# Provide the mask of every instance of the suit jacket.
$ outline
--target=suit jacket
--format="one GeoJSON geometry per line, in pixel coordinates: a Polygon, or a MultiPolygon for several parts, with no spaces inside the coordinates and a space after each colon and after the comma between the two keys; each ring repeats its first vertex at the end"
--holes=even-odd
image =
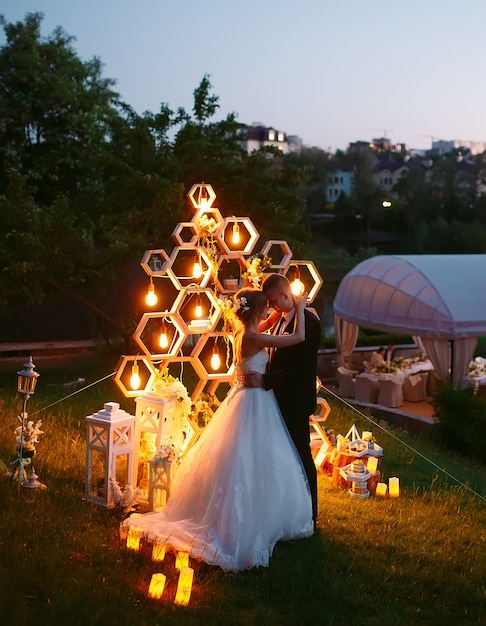
{"type": "MultiPolygon", "coordinates": [[[[309,310],[305,308],[305,338],[304,342],[288,347],[275,349],[267,372],[263,377],[263,382],[265,389],[273,389],[282,413],[286,421],[295,416],[310,416],[315,410],[316,400],[317,353],[321,334],[320,320],[309,310]]],[[[295,320],[295,316],[284,328],[284,332],[293,332],[295,320]]]]}

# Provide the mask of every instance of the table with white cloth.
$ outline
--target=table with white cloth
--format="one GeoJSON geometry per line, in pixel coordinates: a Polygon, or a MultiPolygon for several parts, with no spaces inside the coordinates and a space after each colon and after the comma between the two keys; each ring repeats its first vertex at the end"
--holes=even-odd
{"type": "Polygon", "coordinates": [[[480,385],[486,385],[486,372],[485,374],[473,375],[469,375],[466,380],[468,385],[472,385],[473,386],[477,389],[480,385]]]}
{"type": "Polygon", "coordinates": [[[365,377],[379,382],[381,380],[391,380],[391,381],[403,384],[405,378],[409,378],[412,382],[416,374],[428,371],[433,371],[433,366],[430,360],[419,362],[410,364],[408,367],[392,372],[363,372],[356,377],[365,377]]]}
{"type": "Polygon", "coordinates": [[[375,380],[379,380],[385,377],[398,382],[403,382],[404,378],[421,372],[434,370],[433,363],[429,360],[425,361],[413,363],[405,368],[397,370],[394,372],[364,372],[358,375],[362,376],[366,376],[375,380]]]}

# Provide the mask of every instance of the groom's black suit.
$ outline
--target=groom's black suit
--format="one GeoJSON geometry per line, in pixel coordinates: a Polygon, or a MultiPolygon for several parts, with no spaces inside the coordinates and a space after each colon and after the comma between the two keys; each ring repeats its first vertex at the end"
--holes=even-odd
{"type": "MultiPolygon", "coordinates": [[[[309,416],[314,412],[316,405],[317,354],[321,333],[320,323],[316,316],[309,310],[305,309],[305,341],[292,346],[276,349],[269,365],[268,371],[263,377],[263,384],[266,389],[273,389],[283,417],[303,464],[308,480],[311,492],[314,521],[317,515],[317,474],[310,448],[309,416]]],[[[284,332],[293,332],[295,317],[284,327],[284,332]]]]}

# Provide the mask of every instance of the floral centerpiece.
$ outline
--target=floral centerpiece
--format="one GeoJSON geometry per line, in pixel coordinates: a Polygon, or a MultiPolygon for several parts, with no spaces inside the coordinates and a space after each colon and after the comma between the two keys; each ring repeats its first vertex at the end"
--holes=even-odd
{"type": "Polygon", "coordinates": [[[242,278],[246,280],[251,287],[258,289],[260,286],[265,270],[271,266],[271,259],[266,255],[260,253],[260,254],[249,258],[246,262],[246,271],[242,273],[242,278]]]}
{"type": "Polygon", "coordinates": [[[396,373],[397,371],[397,367],[392,363],[386,361],[382,361],[375,366],[375,371],[382,374],[387,373],[396,373]]]}
{"type": "Polygon", "coordinates": [[[407,367],[407,360],[402,356],[400,356],[392,360],[392,364],[398,371],[407,367]]]}

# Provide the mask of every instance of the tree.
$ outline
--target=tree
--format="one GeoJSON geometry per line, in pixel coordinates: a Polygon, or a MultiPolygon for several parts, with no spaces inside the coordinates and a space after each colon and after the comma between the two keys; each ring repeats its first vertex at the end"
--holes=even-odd
{"type": "Polygon", "coordinates": [[[107,137],[110,126],[118,115],[112,80],[101,78],[101,62],[97,59],[83,63],[72,49],[72,39],[58,27],[50,37],[43,38],[40,33],[42,14],[27,14],[24,22],[8,24],[1,18],[7,42],[0,50],[0,200],[2,236],[0,243],[0,254],[7,264],[1,278],[4,296],[0,305],[5,310],[9,300],[16,300],[21,293],[24,304],[37,303],[54,289],[81,291],[100,282],[102,271],[95,245],[98,214],[97,198],[103,185],[103,174],[96,166],[110,148],[107,137]]]}
{"type": "Polygon", "coordinates": [[[0,278],[0,313],[9,310],[11,303],[38,304],[57,290],[83,302],[97,315],[119,329],[121,324],[106,312],[113,293],[126,277],[125,268],[137,264],[146,248],[167,247],[174,224],[184,220],[188,207],[186,193],[191,185],[202,180],[213,183],[223,214],[251,215],[261,233],[292,240],[296,245],[305,239],[302,204],[297,192],[302,179],[299,168],[287,163],[279,152],[270,150],[248,156],[241,146],[241,125],[233,112],[221,121],[211,121],[218,108],[218,97],[212,94],[208,74],[194,91],[193,117],[180,107],[175,113],[163,103],[158,113],[136,114],[128,104],[119,101],[112,88],[115,81],[101,77],[102,63],[97,59],[84,63],[76,55],[71,38],[58,28],[45,39],[40,35],[41,14],[28,14],[24,22],[8,25],[2,17],[7,42],[0,50],[0,253],[6,264],[0,278]],[[173,144],[168,138],[177,130],[173,144]]]}
{"type": "Polygon", "coordinates": [[[96,58],[84,63],[80,60],[72,47],[72,39],[58,27],[50,37],[43,38],[40,33],[42,14],[28,14],[24,23],[7,24],[2,16],[0,22],[4,27],[6,42],[0,52],[0,189],[5,190],[7,169],[15,169],[27,177],[27,181],[36,187],[35,198],[42,205],[49,205],[60,193],[69,194],[73,201],[83,195],[84,190],[100,182],[93,164],[106,148],[106,134],[112,118],[118,115],[115,105],[117,96],[112,90],[113,80],[101,78],[101,61],[96,58]]]}

